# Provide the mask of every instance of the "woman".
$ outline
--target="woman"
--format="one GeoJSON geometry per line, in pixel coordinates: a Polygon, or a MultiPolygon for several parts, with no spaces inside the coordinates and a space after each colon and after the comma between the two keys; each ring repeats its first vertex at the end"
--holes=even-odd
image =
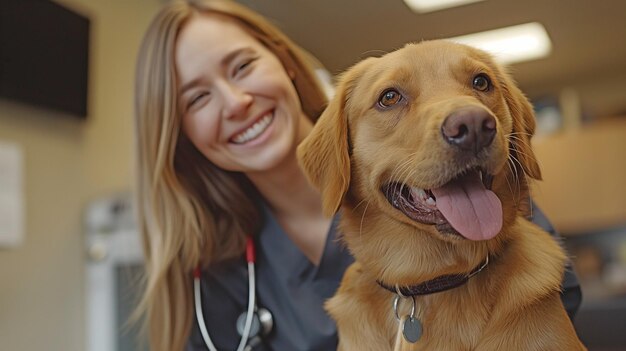
{"type": "MultiPolygon", "coordinates": [[[[338,263],[334,259],[327,263],[334,284],[328,284],[326,274],[316,278],[314,271],[326,267],[321,262],[331,221],[322,215],[320,197],[309,185],[297,166],[295,148],[308,132],[326,103],[325,95],[312,70],[310,57],[261,17],[234,3],[223,1],[174,2],[160,12],[145,36],[138,64],[136,105],[139,159],[139,214],[146,255],[147,286],[141,309],[146,312],[153,350],[181,350],[186,343],[194,321],[191,281],[191,271],[200,264],[202,268],[202,297],[207,328],[218,349],[235,349],[239,341],[234,320],[246,308],[248,297],[245,266],[240,259],[247,234],[257,235],[258,306],[268,306],[277,322],[273,348],[279,350],[296,350],[303,338],[321,339],[320,349],[330,349],[335,342],[334,328],[322,310],[322,300],[332,294],[341,273],[350,260],[347,254],[336,255],[341,262],[336,271],[329,266],[338,263]],[[301,336],[279,332],[282,323],[304,323],[301,336]],[[264,301],[299,293],[305,305],[287,301],[264,301]],[[313,303],[318,306],[316,314],[308,312],[303,320],[292,311],[309,307],[313,303]],[[278,270],[287,268],[282,281],[272,278],[278,270]],[[274,251],[280,252],[282,260],[273,260],[274,251]],[[288,280],[294,276],[302,279],[295,284],[288,280]],[[265,276],[273,280],[273,284],[264,284],[265,276]]],[[[189,342],[190,349],[205,349],[195,327],[189,342]]],[[[329,239],[330,251],[338,250],[329,239]]]]}
{"type": "Polygon", "coordinates": [[[326,103],[326,98],[313,70],[314,60],[262,17],[231,1],[201,1],[178,1],[168,5],[158,14],[145,36],[138,60],[136,111],[139,168],[138,209],[146,259],[146,289],[139,309],[146,317],[151,350],[205,350],[213,343],[218,350],[234,350],[248,342],[256,345],[253,350],[334,350],[337,342],[335,326],[322,309],[323,302],[335,292],[345,269],[353,260],[335,239],[335,221],[322,216],[320,195],[309,185],[296,163],[295,151],[297,144],[307,135],[326,103]],[[243,255],[247,236],[252,236],[256,249],[256,306],[272,311],[274,327],[262,337],[241,337],[236,327],[238,316],[243,315],[239,329],[246,329],[245,312],[250,302],[248,276],[243,255]],[[200,267],[198,291],[193,288],[192,270],[200,267]],[[194,292],[201,311],[194,311],[194,292]]]}

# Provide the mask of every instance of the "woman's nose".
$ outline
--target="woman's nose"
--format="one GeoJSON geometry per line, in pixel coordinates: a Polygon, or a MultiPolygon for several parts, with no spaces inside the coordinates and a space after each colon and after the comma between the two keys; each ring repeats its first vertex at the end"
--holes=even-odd
{"type": "Polygon", "coordinates": [[[223,102],[222,117],[227,118],[238,118],[244,116],[253,99],[251,95],[237,86],[232,84],[226,83],[223,87],[222,92],[223,102]]]}

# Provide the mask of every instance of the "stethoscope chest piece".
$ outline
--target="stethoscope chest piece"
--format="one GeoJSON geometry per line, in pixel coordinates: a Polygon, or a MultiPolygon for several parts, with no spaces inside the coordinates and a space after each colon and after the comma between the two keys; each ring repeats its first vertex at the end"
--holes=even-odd
{"type": "MultiPolygon", "coordinates": [[[[246,259],[248,267],[249,290],[248,291],[248,308],[237,318],[236,325],[237,331],[241,337],[236,351],[249,351],[257,344],[261,342],[261,337],[269,334],[273,327],[273,318],[271,313],[266,309],[257,307],[256,303],[255,257],[254,246],[252,238],[248,237],[246,244],[246,259]]],[[[202,309],[201,286],[200,280],[201,276],[201,271],[199,265],[194,271],[193,275],[194,295],[194,304],[196,317],[202,337],[207,347],[211,351],[217,351],[217,350],[210,337],[205,323],[202,309]]]]}
{"type": "MultiPolygon", "coordinates": [[[[267,309],[263,308],[258,308],[253,317],[252,322],[249,333],[250,337],[260,335],[264,336],[269,334],[273,327],[273,317],[271,313],[267,309]]],[[[247,313],[243,312],[238,316],[236,323],[236,329],[240,336],[242,335],[244,330],[247,313]]]]}

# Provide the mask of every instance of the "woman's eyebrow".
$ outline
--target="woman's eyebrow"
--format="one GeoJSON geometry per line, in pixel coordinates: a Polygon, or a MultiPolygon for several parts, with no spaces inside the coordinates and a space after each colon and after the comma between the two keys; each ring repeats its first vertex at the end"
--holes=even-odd
{"type": "Polygon", "coordinates": [[[180,88],[179,93],[180,96],[184,95],[187,91],[193,88],[198,84],[201,79],[200,78],[196,78],[186,83],[180,88]]]}
{"type": "Polygon", "coordinates": [[[236,57],[243,53],[252,52],[253,52],[252,48],[245,46],[246,47],[241,47],[234,50],[230,52],[222,58],[220,64],[224,67],[231,63],[236,57]]]}

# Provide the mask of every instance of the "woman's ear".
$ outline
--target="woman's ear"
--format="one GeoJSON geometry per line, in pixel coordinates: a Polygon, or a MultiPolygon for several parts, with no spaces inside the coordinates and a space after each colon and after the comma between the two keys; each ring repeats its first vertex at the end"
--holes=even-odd
{"type": "Polygon", "coordinates": [[[346,108],[346,103],[350,98],[352,91],[363,71],[368,65],[365,60],[358,64],[343,74],[337,86],[335,95],[316,123],[312,131],[299,146],[297,150],[298,159],[303,170],[312,185],[321,191],[324,214],[330,216],[334,215],[339,208],[343,199],[349,188],[350,176],[349,138],[348,127],[348,112],[346,108]]]}
{"type": "Polygon", "coordinates": [[[511,152],[518,162],[525,174],[534,179],[541,180],[541,171],[531,146],[531,138],[534,134],[536,125],[534,112],[532,106],[526,97],[508,75],[504,74],[503,87],[504,97],[508,106],[513,122],[513,126],[511,142],[511,152]]]}

